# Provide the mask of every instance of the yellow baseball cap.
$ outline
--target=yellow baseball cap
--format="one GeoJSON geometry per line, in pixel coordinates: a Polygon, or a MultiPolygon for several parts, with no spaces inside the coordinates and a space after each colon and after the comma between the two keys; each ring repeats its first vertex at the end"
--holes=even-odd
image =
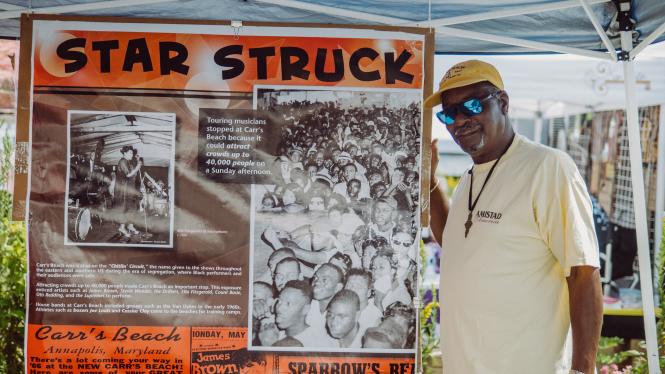
{"type": "Polygon", "coordinates": [[[440,81],[439,90],[430,96],[425,101],[425,107],[430,108],[435,106],[441,104],[441,93],[451,89],[466,86],[480,82],[487,81],[502,90],[504,89],[504,85],[501,76],[495,67],[488,63],[478,60],[468,60],[456,64],[449,69],[440,81]]]}

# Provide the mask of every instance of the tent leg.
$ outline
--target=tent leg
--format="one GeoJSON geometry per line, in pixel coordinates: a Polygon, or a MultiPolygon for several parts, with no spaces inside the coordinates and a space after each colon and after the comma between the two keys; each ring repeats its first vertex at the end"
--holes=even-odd
{"type": "Polygon", "coordinates": [[[534,127],[535,125],[534,134],[534,141],[538,143],[542,143],[542,137],[543,117],[542,104],[539,100],[537,103],[537,111],[535,112],[534,121],[534,127]]]}
{"type": "MultiPolygon", "coordinates": [[[[634,65],[634,60],[623,60],[623,64],[625,88],[627,125],[628,131],[629,149],[635,218],[637,241],[644,325],[647,348],[647,357],[650,374],[660,374],[659,364],[653,287],[650,256],[649,251],[647,215],[642,163],[642,154],[640,128],[636,95],[636,87],[634,65]]],[[[621,31],[621,43],[623,52],[630,52],[633,46],[632,31],[621,31]]]]}
{"type": "MultiPolygon", "coordinates": [[[[662,254],[660,252],[660,245],[663,238],[663,234],[662,230],[663,224],[663,219],[665,219],[665,104],[661,104],[659,110],[659,121],[658,146],[658,155],[656,171],[657,172],[656,193],[655,233],[654,252],[655,263],[653,267],[654,269],[654,279],[657,284],[658,264],[658,260],[662,254]]],[[[659,302],[658,297],[655,302],[659,302]]]]}

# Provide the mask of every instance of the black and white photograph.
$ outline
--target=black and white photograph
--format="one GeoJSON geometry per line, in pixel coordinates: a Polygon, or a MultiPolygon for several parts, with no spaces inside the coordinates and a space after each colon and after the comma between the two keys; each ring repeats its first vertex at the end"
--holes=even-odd
{"type": "Polygon", "coordinates": [[[421,160],[421,92],[414,90],[373,91],[335,88],[257,87],[255,91],[255,109],[273,112],[281,129],[281,138],[272,162],[272,183],[252,186],[251,298],[250,350],[297,350],[299,346],[329,352],[410,352],[415,349],[416,312],[413,301],[417,293],[417,263],[419,236],[419,175],[421,160]]]}
{"type": "Polygon", "coordinates": [[[68,111],[68,161],[65,216],[65,244],[81,246],[172,247],[173,242],[174,180],[175,137],[176,119],[174,113],[68,111]]]}

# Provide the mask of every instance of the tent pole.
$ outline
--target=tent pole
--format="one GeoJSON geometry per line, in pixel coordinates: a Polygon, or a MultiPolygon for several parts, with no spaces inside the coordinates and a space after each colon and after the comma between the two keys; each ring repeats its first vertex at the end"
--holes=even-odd
{"type": "Polygon", "coordinates": [[[542,104],[540,100],[538,100],[537,103],[537,109],[535,113],[534,112],[535,121],[534,126],[535,124],[534,135],[534,141],[540,144],[542,144],[542,137],[543,117],[542,104]]]}
{"type": "Polygon", "coordinates": [[[665,32],[665,22],[650,34],[643,39],[634,49],[630,51],[630,56],[634,58],[645,48],[657,39],[661,35],[665,32]]]}
{"type": "MultiPolygon", "coordinates": [[[[665,104],[661,104],[659,108],[659,123],[658,144],[657,148],[658,152],[657,166],[656,199],[655,225],[654,229],[655,233],[654,252],[654,259],[660,259],[660,255],[665,255],[660,253],[660,245],[663,238],[663,234],[662,230],[665,211],[665,104]]],[[[659,262],[656,260],[654,266],[654,278],[657,280],[659,262]]],[[[663,311],[661,311],[661,316],[663,315],[663,311]]]]}
{"type": "MultiPolygon", "coordinates": [[[[624,74],[626,105],[626,112],[632,185],[633,189],[633,201],[635,216],[637,243],[644,325],[647,349],[647,358],[650,374],[660,374],[659,364],[654,299],[648,238],[648,228],[642,162],[642,152],[635,79],[634,61],[630,59],[622,60],[624,74]]],[[[621,31],[621,46],[624,53],[629,53],[633,46],[632,30],[621,31]]]]}
{"type": "Polygon", "coordinates": [[[598,20],[591,7],[588,0],[579,0],[586,13],[588,18],[592,23],[596,31],[600,37],[607,50],[610,54],[615,62],[617,61],[617,57],[615,48],[606,33],[602,26],[598,20]]]}

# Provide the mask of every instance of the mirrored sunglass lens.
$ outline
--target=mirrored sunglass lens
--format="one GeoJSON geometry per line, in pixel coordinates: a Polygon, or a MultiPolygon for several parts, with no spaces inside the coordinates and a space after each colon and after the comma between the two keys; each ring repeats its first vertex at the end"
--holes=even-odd
{"type": "Polygon", "coordinates": [[[454,113],[453,115],[449,115],[443,110],[441,111],[437,112],[436,115],[439,120],[440,121],[446,125],[450,125],[454,123],[454,113]]]}
{"type": "Polygon", "coordinates": [[[483,109],[481,101],[478,99],[474,98],[467,101],[463,103],[463,107],[471,114],[477,114],[475,115],[482,113],[483,109]]]}

